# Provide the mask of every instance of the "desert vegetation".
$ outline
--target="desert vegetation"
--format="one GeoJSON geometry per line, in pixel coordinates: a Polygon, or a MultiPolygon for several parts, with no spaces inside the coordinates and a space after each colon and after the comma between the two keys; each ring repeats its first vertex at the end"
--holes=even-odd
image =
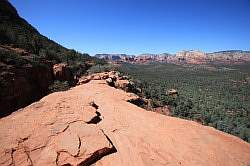
{"type": "Polygon", "coordinates": [[[138,87],[142,89],[141,96],[152,99],[154,107],[169,105],[171,109],[171,115],[177,117],[196,121],[205,125],[211,126],[222,131],[235,135],[249,142],[250,140],[250,64],[238,65],[179,65],[155,63],[141,65],[129,64],[126,63],[120,66],[119,71],[125,74],[130,75],[138,87]],[[168,90],[174,89],[179,93],[176,95],[169,95],[168,90]]]}

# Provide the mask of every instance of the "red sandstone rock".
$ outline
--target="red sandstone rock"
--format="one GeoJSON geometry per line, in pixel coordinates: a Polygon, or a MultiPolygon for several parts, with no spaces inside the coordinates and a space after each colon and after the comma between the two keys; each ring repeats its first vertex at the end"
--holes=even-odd
{"type": "Polygon", "coordinates": [[[115,87],[121,89],[125,90],[129,83],[129,81],[127,80],[117,80],[115,83],[115,87]]]}
{"type": "Polygon", "coordinates": [[[74,79],[74,77],[72,73],[68,67],[67,64],[61,63],[59,64],[55,64],[53,67],[54,78],[57,80],[64,81],[72,82],[74,79]]]}
{"type": "Polygon", "coordinates": [[[184,166],[205,165],[246,166],[250,164],[250,144],[234,136],[221,132],[210,127],[203,126],[195,122],[180,119],[161,115],[140,108],[126,101],[136,97],[134,95],[111,87],[105,84],[105,80],[92,80],[91,82],[76,87],[66,92],[59,92],[48,95],[39,101],[0,120],[0,165],[73,165],[90,165],[95,163],[97,166],[110,165],[138,166],[143,165],[186,165],[184,166]],[[100,117],[100,121],[92,121],[95,117],[100,117]]]}

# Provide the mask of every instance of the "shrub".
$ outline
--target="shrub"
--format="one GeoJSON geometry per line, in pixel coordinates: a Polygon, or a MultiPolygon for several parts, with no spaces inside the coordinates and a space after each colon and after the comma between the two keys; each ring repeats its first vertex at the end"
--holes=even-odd
{"type": "Polygon", "coordinates": [[[57,81],[53,81],[55,82],[49,86],[49,90],[50,92],[54,92],[65,91],[70,89],[70,87],[67,81],[61,81],[55,80],[57,81]]]}

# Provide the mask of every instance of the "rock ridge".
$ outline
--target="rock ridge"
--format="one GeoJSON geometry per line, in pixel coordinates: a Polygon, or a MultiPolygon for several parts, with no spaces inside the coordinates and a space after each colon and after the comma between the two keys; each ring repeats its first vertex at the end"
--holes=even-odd
{"type": "Polygon", "coordinates": [[[155,165],[206,165],[245,166],[250,164],[250,144],[234,136],[218,131],[213,128],[201,125],[195,122],[185,120],[166,116],[145,110],[127,101],[137,97],[136,95],[109,86],[106,80],[92,79],[67,91],[53,93],[30,105],[4,118],[0,119],[0,165],[77,165],[82,166],[95,165],[99,166],[108,165],[140,166],[155,165]],[[97,116],[102,119],[95,123],[87,123],[97,116]]]}

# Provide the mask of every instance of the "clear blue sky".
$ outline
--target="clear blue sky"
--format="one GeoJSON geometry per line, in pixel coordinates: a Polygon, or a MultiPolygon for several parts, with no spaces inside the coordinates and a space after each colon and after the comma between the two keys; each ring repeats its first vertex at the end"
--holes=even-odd
{"type": "Polygon", "coordinates": [[[160,53],[167,52],[174,53],[177,51],[188,49],[197,49],[208,52],[223,50],[234,49],[250,50],[250,0],[9,0],[17,9],[20,15],[39,30],[42,34],[59,43],[66,47],[75,49],[82,52],[86,52],[92,55],[99,53],[125,53],[130,54],[153,53],[160,53]]]}

